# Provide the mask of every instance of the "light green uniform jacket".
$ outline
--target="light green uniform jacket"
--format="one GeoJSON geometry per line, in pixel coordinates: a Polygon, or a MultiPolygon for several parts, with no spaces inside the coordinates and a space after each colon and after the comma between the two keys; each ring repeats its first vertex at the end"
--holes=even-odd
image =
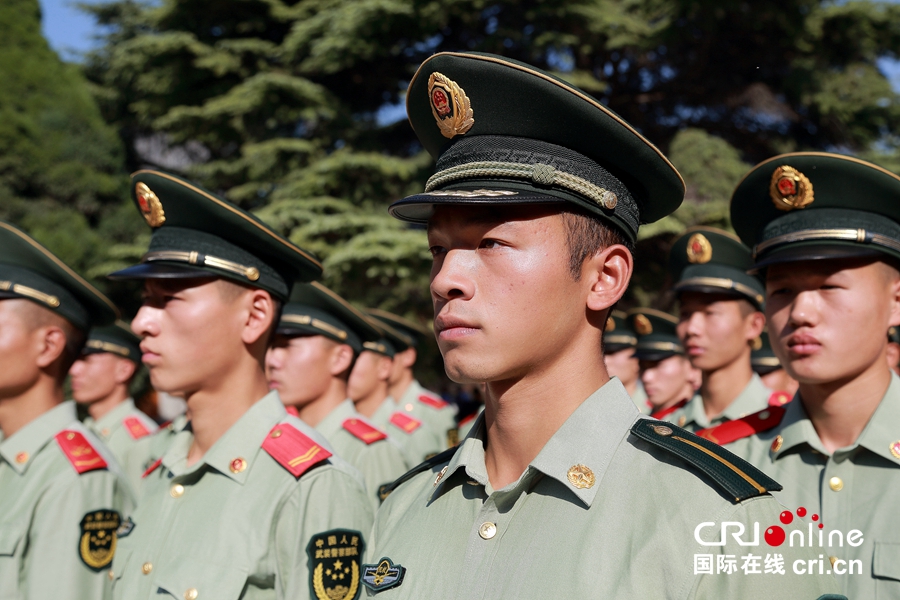
{"type": "Polygon", "coordinates": [[[113,454],[124,471],[134,490],[139,490],[141,481],[141,477],[147,467],[145,459],[138,446],[140,440],[155,433],[158,427],[154,421],[141,411],[136,408],[132,399],[128,398],[97,421],[89,417],[85,419],[84,424],[103,441],[113,454]],[[133,426],[133,418],[140,426],[133,426]]]}
{"type": "MultiPolygon", "coordinates": [[[[75,404],[69,400],[42,415],[0,443],[0,597],[4,600],[89,600],[105,598],[109,595],[109,562],[115,549],[115,524],[133,508],[130,488],[111,454],[93,434],[77,421],[75,404]],[[78,473],[54,436],[65,430],[80,433],[107,464],[107,468],[78,473]],[[93,517],[100,514],[100,530],[92,530],[93,517]]],[[[97,457],[80,448],[76,451],[87,460],[97,457]]]]}
{"type": "MultiPolygon", "coordinates": [[[[835,576],[849,599],[900,599],[900,519],[897,508],[900,497],[900,379],[892,374],[890,386],[881,402],[855,444],[829,454],[824,448],[798,397],[785,406],[786,412],[776,428],[727,444],[727,449],[741,456],[780,482],[785,490],[774,495],[786,508],[794,512],[794,522],[802,522],[805,530],[812,524],[813,538],[817,551],[829,558],[861,561],[861,574],[845,574],[835,576]],[[862,533],[862,543],[854,546],[846,538],[853,529],[862,533]],[[822,523],[823,544],[819,546],[817,523],[812,521],[812,514],[818,515],[818,523],[822,523]],[[806,508],[806,518],[796,517],[796,509],[806,508]]],[[[837,568],[849,571],[848,563],[837,568]]]]}
{"type": "Polygon", "coordinates": [[[365,483],[368,496],[376,511],[382,500],[380,493],[383,486],[392,482],[401,476],[414,465],[407,465],[400,446],[389,437],[369,442],[360,438],[343,425],[347,421],[358,421],[378,429],[363,416],[356,412],[353,402],[348,399],[339,405],[314,428],[324,436],[334,449],[337,455],[344,459],[360,472],[365,483]]]}
{"type": "Polygon", "coordinates": [[[358,587],[359,560],[372,519],[372,508],[357,471],[336,456],[318,463],[315,454],[330,448],[324,438],[297,418],[289,416],[275,391],[255,403],[193,467],[186,464],[193,437],[189,427],[176,434],[158,467],[145,478],[142,501],[133,516],[134,529],[122,539],[113,565],[114,597],[122,600],[155,599],[289,599],[326,598],[339,587],[358,587]],[[309,468],[297,477],[261,446],[277,441],[284,454],[281,458],[290,465],[309,468]],[[323,562],[327,550],[327,558],[340,556],[341,568],[323,562]]]}
{"type": "MultiPolygon", "coordinates": [[[[643,420],[618,379],[612,381],[590,396],[563,424],[517,481],[498,491],[491,488],[485,466],[483,416],[452,458],[414,476],[391,493],[378,513],[368,549],[364,578],[383,586],[376,596],[387,599],[445,600],[593,598],[602,599],[815,599],[838,588],[831,576],[795,576],[790,567],[796,559],[814,558],[811,552],[796,548],[767,546],[760,535],[757,546],[741,547],[729,537],[726,546],[701,546],[695,538],[695,528],[706,522],[736,521],[763,529],[777,522],[782,507],[767,493],[738,502],[697,468],[673,453],[630,433],[636,421],[673,433],[657,421],[643,420]],[[744,555],[757,555],[761,572],[767,554],[783,556],[786,574],[745,574],[740,570],[744,555]],[[735,556],[737,573],[714,575],[695,574],[695,554],[710,555],[714,570],[719,556],[735,556]],[[402,573],[400,584],[384,589],[386,584],[402,573]]],[[[701,539],[710,544],[719,538],[719,528],[702,529],[701,539]]],[[[709,456],[710,464],[724,464],[709,456]]]]}
{"type": "Polygon", "coordinates": [[[648,398],[642,382],[638,380],[636,390],[632,398],[633,401],[638,410],[642,414],[649,414],[651,411],[650,407],[647,402],[648,398]]]}
{"type": "Polygon", "coordinates": [[[706,414],[702,399],[698,392],[686,405],[670,414],[663,419],[693,432],[714,426],[726,421],[738,419],[766,408],[772,391],[766,387],[759,376],[755,372],[745,387],[735,400],[719,415],[713,419],[709,419],[706,414]]]}
{"type": "Polygon", "coordinates": [[[439,395],[424,388],[417,380],[413,380],[396,406],[396,410],[400,410],[422,421],[424,425],[436,438],[436,442],[442,450],[458,444],[458,432],[456,422],[456,410],[454,406],[444,401],[439,395]],[[443,405],[439,408],[422,400],[423,396],[436,400],[443,405]]]}
{"type": "Polygon", "coordinates": [[[424,421],[399,408],[391,397],[387,397],[371,417],[372,423],[383,430],[401,446],[406,463],[413,466],[442,451],[446,448],[446,440],[442,440],[427,428],[424,421]],[[419,424],[408,421],[403,422],[404,418],[412,419],[419,424]]]}

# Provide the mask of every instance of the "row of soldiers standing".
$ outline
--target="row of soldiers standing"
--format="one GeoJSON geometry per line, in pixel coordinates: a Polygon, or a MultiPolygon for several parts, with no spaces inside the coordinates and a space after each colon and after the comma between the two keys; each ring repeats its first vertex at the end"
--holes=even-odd
{"type": "Polygon", "coordinates": [[[485,386],[486,407],[457,447],[451,410],[412,380],[416,327],[393,315],[359,310],[316,282],[321,263],[251,215],[193,184],[165,173],[142,171],[132,176],[133,201],[154,234],[140,263],[109,276],[143,281],[143,304],[128,328],[111,324],[117,312],[105,297],[60,260],[12,225],[0,224],[0,598],[306,598],[354,600],[364,594],[398,598],[518,598],[575,597],[658,598],[900,598],[900,533],[890,511],[900,465],[900,387],[887,365],[887,328],[900,323],[900,245],[899,178],[873,165],[845,157],[810,153],[781,156],[754,167],[735,192],[731,211],[738,236],[707,229],[688,232],[672,249],[680,316],[639,309],[620,321],[608,314],[628,287],[638,226],[674,212],[684,196],[683,181],[665,157],[633,128],[578,89],[532,67],[494,56],[450,53],[428,58],[410,84],[409,121],[438,166],[425,191],[391,205],[394,217],[428,226],[436,336],[451,379],[485,386]],[[610,353],[629,322],[645,375],[673,357],[681,378],[673,387],[645,378],[648,398],[670,423],[640,415],[624,386],[604,369],[602,341],[610,353]],[[155,389],[185,397],[190,412],[159,431],[126,398],[139,354],[155,389]],[[770,392],[751,369],[750,353],[767,320],[772,348],[800,387],[797,395],[770,392]],[[718,536],[719,521],[766,527],[765,572],[727,569],[747,552],[740,536],[718,536]],[[849,541],[829,550],[831,569],[859,560],[866,570],[836,579],[821,566],[824,544],[794,543],[810,520],[849,541]],[[71,367],[73,392],[95,416],[82,425],[62,394],[71,367]]]}

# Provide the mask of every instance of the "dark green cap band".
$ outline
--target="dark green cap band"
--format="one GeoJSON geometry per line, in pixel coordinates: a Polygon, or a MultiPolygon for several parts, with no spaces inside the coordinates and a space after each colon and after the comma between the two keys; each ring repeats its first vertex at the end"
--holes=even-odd
{"type": "Polygon", "coordinates": [[[96,328],[91,330],[81,354],[110,353],[126,358],[139,365],[142,361],[142,353],[140,349],[141,339],[131,331],[129,325],[118,320],[114,325],[96,328]]]}
{"type": "Polygon", "coordinates": [[[692,265],[684,269],[680,279],[674,286],[675,292],[695,291],[705,293],[725,293],[738,296],[748,300],[761,310],[764,306],[765,292],[763,284],[757,277],[729,266],[714,264],[707,264],[703,265],[692,265]]]}
{"type": "Polygon", "coordinates": [[[28,300],[63,317],[80,330],[87,331],[93,326],[114,322],[118,312],[114,305],[102,294],[45,248],[23,232],[4,222],[0,222],[0,298],[19,298],[28,300]]]}
{"type": "Polygon", "coordinates": [[[363,344],[359,336],[345,323],[327,311],[311,306],[289,302],[284,308],[277,330],[278,335],[294,336],[306,334],[311,335],[321,335],[339,343],[350,345],[356,354],[362,352],[363,344]]]}

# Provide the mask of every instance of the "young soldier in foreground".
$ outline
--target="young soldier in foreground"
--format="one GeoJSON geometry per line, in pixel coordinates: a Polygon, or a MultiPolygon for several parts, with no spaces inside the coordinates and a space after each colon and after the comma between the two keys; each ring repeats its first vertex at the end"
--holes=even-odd
{"type": "Polygon", "coordinates": [[[800,383],[794,401],[705,432],[785,485],[777,498],[791,511],[806,510],[804,521],[815,534],[814,550],[826,556],[846,596],[856,599],[900,598],[900,521],[897,517],[896,500],[900,495],[900,381],[886,363],[887,329],[900,323],[900,178],[872,164],[838,154],[802,153],[777,156],[756,166],[738,186],[731,201],[732,218],[742,239],[754,248],[757,268],[765,274],[769,331],[772,346],[788,373],[800,383]]]}
{"type": "Polygon", "coordinates": [[[454,446],[458,443],[458,432],[455,407],[446,402],[437,394],[426,389],[415,379],[413,368],[418,357],[418,349],[433,334],[409,320],[380,309],[370,309],[366,312],[379,323],[391,327],[408,338],[411,342],[408,347],[395,353],[392,370],[389,380],[389,395],[395,402],[396,408],[422,421],[424,426],[431,431],[440,447],[444,449],[454,446]]]}
{"type": "Polygon", "coordinates": [[[692,365],[703,373],[699,393],[682,408],[668,415],[666,419],[690,430],[695,431],[760,410],[766,406],[772,393],[752,370],[750,359],[752,345],[764,329],[765,319],[762,313],[764,289],[760,279],[745,272],[753,262],[749,251],[733,234],[707,227],[696,227],[689,230],[675,241],[670,252],[669,270],[676,282],[674,286],[679,302],[679,319],[678,332],[692,365]]]}
{"type": "Polygon", "coordinates": [[[89,416],[83,423],[104,441],[122,467],[135,491],[140,488],[141,476],[147,467],[142,452],[137,450],[139,440],[156,432],[157,424],[137,408],[130,396],[129,387],[141,362],[140,339],[132,333],[127,324],[118,321],[113,325],[92,329],[81,355],[75,362],[69,372],[73,398],[77,403],[87,407],[89,416]]]}
{"type": "Polygon", "coordinates": [[[117,530],[132,504],[129,486],[108,450],[77,420],[74,402],[64,402],[63,382],[73,361],[79,356],[89,327],[112,323],[116,312],[110,301],[25,233],[0,221],[0,598],[23,600],[101,600],[109,591],[108,569],[116,549],[117,530]]]}
{"type": "Polygon", "coordinates": [[[637,337],[625,313],[621,311],[612,311],[605,326],[603,338],[603,349],[605,366],[610,377],[617,377],[633,400],[639,411],[646,414],[652,410],[640,377],[640,363],[634,352],[637,342],[637,337]]]}
{"type": "MultiPolygon", "coordinates": [[[[394,217],[427,224],[433,264],[431,290],[435,308],[435,327],[448,375],[457,382],[487,382],[487,408],[459,449],[442,454],[406,475],[379,510],[362,577],[369,592],[387,598],[618,598],[817,598],[836,586],[831,578],[793,575],[694,575],[694,554],[746,554],[730,539],[725,546],[703,546],[693,537],[699,524],[714,520],[775,523],[782,509],[766,491],[779,485],[728,452],[677,427],[641,417],[619,381],[611,381],[602,366],[601,336],[610,309],[623,295],[632,271],[631,250],[639,223],[657,221],[680,205],[684,186],[671,164],[633,129],[581,91],[530,67],[490,55],[440,53],[424,62],[409,86],[410,122],[426,149],[439,159],[425,193],[396,202],[390,209],[394,217]]],[[[787,564],[814,556],[800,548],[778,547],[787,564]]],[[[719,537],[718,528],[702,540],[719,537]]]]}
{"type": "Polygon", "coordinates": [[[403,474],[408,468],[400,447],[358,412],[347,394],[347,380],[356,358],[363,349],[363,343],[376,341],[381,335],[358,310],[322,285],[298,283],[294,287],[290,302],[284,306],[273,345],[268,350],[266,364],[270,390],[276,390],[286,406],[295,407],[299,418],[325,436],[337,454],[357,469],[363,476],[369,496],[375,510],[381,504],[380,490],[403,474]]]}
{"type": "Polygon", "coordinates": [[[141,350],[154,388],[186,397],[191,425],[173,436],[164,455],[146,471],[139,505],[127,536],[122,538],[113,568],[114,597],[129,600],[156,598],[304,598],[355,597],[359,590],[359,561],[372,517],[371,504],[354,468],[334,455],[324,438],[300,420],[287,414],[277,392],[269,392],[264,370],[266,350],[293,281],[308,281],[320,274],[320,263],[248,214],[192,184],[161,172],[141,171],[132,176],[135,203],[153,231],[149,249],[140,264],[111,275],[115,278],[144,279],[144,301],[131,326],[142,337],[141,350]]]}
{"type": "Polygon", "coordinates": [[[640,363],[640,377],[647,394],[648,402],[652,409],[651,417],[660,419],[682,407],[693,397],[700,382],[700,373],[690,365],[690,361],[684,356],[684,348],[676,333],[677,319],[671,315],[657,310],[637,308],[628,312],[627,321],[632,329],[637,333],[635,351],[635,357],[640,363]]]}

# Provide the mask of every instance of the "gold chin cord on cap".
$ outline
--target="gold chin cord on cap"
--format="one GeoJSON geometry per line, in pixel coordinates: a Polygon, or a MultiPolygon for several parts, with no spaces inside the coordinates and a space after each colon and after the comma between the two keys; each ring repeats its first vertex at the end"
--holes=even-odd
{"type": "Polygon", "coordinates": [[[9,291],[38,301],[52,308],[56,308],[60,306],[60,300],[55,296],[44,293],[30,287],[8,281],[0,281],[0,291],[9,291]]]}
{"type": "Polygon", "coordinates": [[[251,281],[257,281],[260,277],[260,271],[256,267],[241,265],[241,264],[212,256],[201,254],[195,251],[188,252],[184,251],[156,251],[147,253],[141,258],[142,263],[161,261],[183,262],[195,265],[208,266],[241,275],[251,281]]]}

